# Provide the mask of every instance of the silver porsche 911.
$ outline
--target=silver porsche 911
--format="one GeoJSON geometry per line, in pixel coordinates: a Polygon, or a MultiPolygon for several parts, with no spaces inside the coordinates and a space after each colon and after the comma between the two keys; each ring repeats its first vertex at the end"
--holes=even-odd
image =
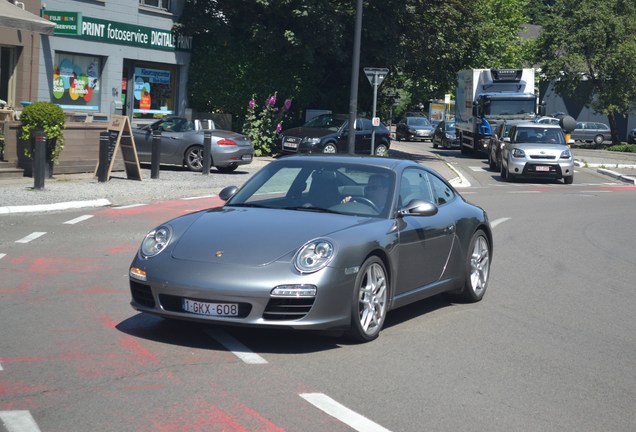
{"type": "Polygon", "coordinates": [[[157,227],[146,235],[129,271],[132,308],[168,318],[235,325],[323,330],[343,330],[356,341],[371,341],[379,335],[388,311],[436,294],[450,293],[467,302],[481,301],[487,288],[493,249],[491,228],[485,211],[467,202],[436,172],[412,161],[378,157],[340,156],[285,156],[266,165],[241,187],[230,186],[220,191],[224,206],[180,216],[157,227]]]}

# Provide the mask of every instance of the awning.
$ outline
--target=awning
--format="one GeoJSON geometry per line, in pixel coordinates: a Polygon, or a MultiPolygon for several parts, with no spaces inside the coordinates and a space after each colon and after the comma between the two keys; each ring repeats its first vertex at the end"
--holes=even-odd
{"type": "Polygon", "coordinates": [[[54,33],[55,23],[42,18],[37,15],[27,11],[5,0],[0,0],[0,27],[4,27],[22,30],[26,30],[49,35],[54,33]]]}

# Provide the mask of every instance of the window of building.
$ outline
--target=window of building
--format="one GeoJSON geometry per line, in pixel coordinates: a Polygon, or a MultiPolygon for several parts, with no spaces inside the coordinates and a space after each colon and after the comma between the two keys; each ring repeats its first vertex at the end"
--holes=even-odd
{"type": "Polygon", "coordinates": [[[52,78],[53,83],[51,101],[59,105],[66,110],[82,110],[99,111],[101,95],[100,86],[102,67],[102,61],[101,57],[56,52],[52,78]]]}
{"type": "Polygon", "coordinates": [[[172,67],[163,67],[154,65],[142,66],[138,65],[134,70],[133,115],[136,118],[156,118],[175,113],[176,72],[176,68],[172,67]]]}
{"type": "Polygon", "coordinates": [[[170,10],[170,0],[139,0],[139,4],[143,6],[149,7],[156,8],[168,11],[170,10]]]}

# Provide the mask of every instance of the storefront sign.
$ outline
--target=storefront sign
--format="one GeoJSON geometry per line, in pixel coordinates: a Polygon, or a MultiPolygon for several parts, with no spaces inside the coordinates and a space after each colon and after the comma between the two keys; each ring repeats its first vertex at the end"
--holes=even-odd
{"type": "Polygon", "coordinates": [[[73,12],[43,11],[42,16],[57,24],[53,35],[77,37],[83,39],[99,41],[106,43],[136,46],[153,49],[169,51],[192,51],[192,37],[173,34],[170,30],[164,30],[83,16],[79,13],[73,12]],[[74,27],[68,22],[75,23],[74,27]]]}

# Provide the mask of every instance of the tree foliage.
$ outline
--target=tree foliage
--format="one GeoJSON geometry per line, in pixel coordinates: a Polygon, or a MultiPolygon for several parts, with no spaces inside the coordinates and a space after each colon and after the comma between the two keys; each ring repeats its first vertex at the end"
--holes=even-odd
{"type": "Polygon", "coordinates": [[[617,143],[616,126],[616,115],[626,115],[633,109],[631,104],[636,98],[636,5],[633,0],[559,0],[545,7],[541,20],[543,29],[538,42],[538,58],[542,66],[542,71],[548,79],[555,81],[555,88],[560,94],[575,95],[581,87],[581,80],[592,90],[585,96],[585,102],[598,112],[607,115],[612,129],[613,141],[617,143]]]}
{"type": "MultiPolygon", "coordinates": [[[[251,95],[277,94],[283,98],[293,98],[295,108],[319,108],[342,112],[348,112],[356,2],[337,0],[187,0],[177,31],[194,36],[194,48],[189,76],[189,97],[191,106],[197,110],[229,112],[243,119],[251,95]]],[[[523,12],[529,0],[386,0],[364,2],[361,43],[360,67],[389,67],[390,74],[381,87],[378,101],[381,112],[394,102],[387,94],[400,94],[405,109],[454,90],[456,71],[469,67],[520,66],[525,50],[517,35],[524,20],[523,12]]],[[[370,112],[372,104],[373,91],[361,69],[358,93],[358,110],[370,112]]]]}

